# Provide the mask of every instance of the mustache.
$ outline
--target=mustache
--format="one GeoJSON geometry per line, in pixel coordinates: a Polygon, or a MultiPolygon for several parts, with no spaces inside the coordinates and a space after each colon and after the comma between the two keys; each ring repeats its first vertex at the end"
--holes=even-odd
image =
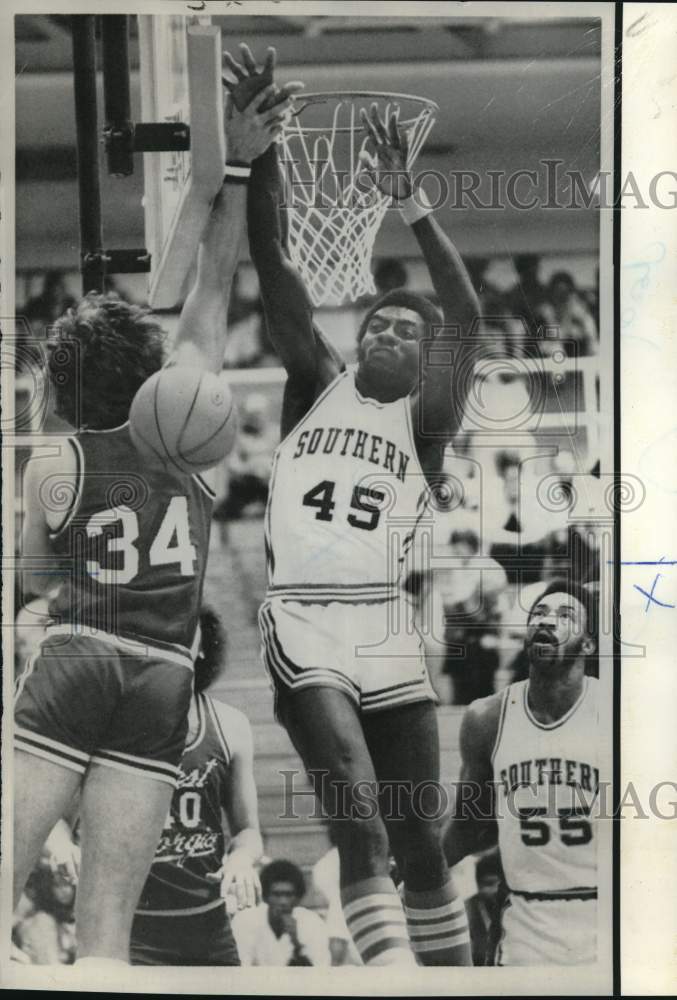
{"type": "Polygon", "coordinates": [[[558,642],[553,632],[544,628],[539,628],[534,634],[531,639],[530,644],[541,643],[546,644],[550,644],[554,646],[558,645],[558,642]]]}

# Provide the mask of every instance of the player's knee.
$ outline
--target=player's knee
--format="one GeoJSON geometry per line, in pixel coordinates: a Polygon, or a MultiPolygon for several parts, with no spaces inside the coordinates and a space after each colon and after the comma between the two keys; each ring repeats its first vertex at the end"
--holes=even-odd
{"type": "Polygon", "coordinates": [[[336,821],[331,825],[333,838],[338,847],[342,864],[348,863],[351,869],[359,869],[359,877],[366,877],[370,875],[384,873],[387,869],[389,846],[388,837],[382,820],[377,816],[365,818],[354,816],[336,821]]]}

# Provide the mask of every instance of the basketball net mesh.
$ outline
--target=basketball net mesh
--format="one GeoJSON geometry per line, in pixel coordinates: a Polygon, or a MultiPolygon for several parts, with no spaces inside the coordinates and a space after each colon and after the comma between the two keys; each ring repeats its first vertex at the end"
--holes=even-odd
{"type": "Polygon", "coordinates": [[[360,118],[360,109],[377,100],[382,120],[387,122],[390,114],[408,100],[414,107],[414,115],[401,119],[400,126],[408,136],[408,169],[413,165],[434,122],[435,104],[412,96],[333,94],[300,96],[304,106],[288,120],[280,140],[280,164],[285,191],[284,203],[287,211],[287,247],[290,258],[303,280],[314,305],[340,305],[376,291],[371,269],[372,253],[375,239],[391,201],[370,179],[359,159],[359,153],[368,146],[368,135],[360,118]],[[301,115],[311,105],[327,104],[334,103],[330,126],[313,127],[301,123],[301,115]]]}

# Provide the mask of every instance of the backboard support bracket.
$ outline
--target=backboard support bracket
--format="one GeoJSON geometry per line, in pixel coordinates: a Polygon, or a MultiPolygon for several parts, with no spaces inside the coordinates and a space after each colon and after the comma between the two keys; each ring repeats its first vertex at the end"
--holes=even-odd
{"type": "Polygon", "coordinates": [[[151,261],[151,255],[145,247],[137,249],[120,249],[116,250],[108,249],[93,253],[82,253],[82,265],[92,269],[99,268],[106,274],[145,273],[150,271],[151,261]]]}
{"type": "Polygon", "coordinates": [[[190,126],[182,122],[173,122],[133,123],[129,121],[108,121],[103,130],[103,137],[107,157],[108,173],[115,176],[129,176],[133,171],[133,152],[153,152],[186,151],[190,149],[190,126]]]}
{"type": "Polygon", "coordinates": [[[141,118],[139,142],[159,145],[146,145],[144,159],[144,203],[147,245],[152,259],[147,303],[154,309],[172,309],[182,302],[185,282],[196,257],[197,249],[215,197],[222,186],[226,156],[223,120],[222,53],[220,28],[179,15],[169,17],[138,14],[141,81],[141,118]],[[156,130],[163,122],[171,128],[171,146],[164,144],[167,136],[156,130]]]}

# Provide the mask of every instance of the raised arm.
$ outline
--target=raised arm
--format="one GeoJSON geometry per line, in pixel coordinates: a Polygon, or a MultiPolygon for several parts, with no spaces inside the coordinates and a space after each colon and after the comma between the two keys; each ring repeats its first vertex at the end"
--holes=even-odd
{"type": "Polygon", "coordinates": [[[409,156],[407,133],[399,127],[397,112],[391,115],[387,124],[381,121],[375,104],[368,115],[363,110],[362,119],[368,134],[368,143],[360,158],[376,184],[400,208],[403,218],[412,228],[426,263],[434,289],[442,310],[443,326],[430,332],[437,342],[433,351],[429,343],[422,344],[420,389],[414,398],[414,426],[418,436],[443,446],[459,427],[470,382],[471,368],[477,348],[470,336],[478,326],[479,303],[470,278],[457,249],[433,216],[424,196],[415,186],[408,164],[409,156]]]}
{"type": "Polygon", "coordinates": [[[282,197],[279,167],[276,147],[271,146],[253,165],[248,200],[248,226],[250,254],[257,271],[269,335],[289,376],[312,380],[316,378],[316,342],[313,324],[312,306],[303,282],[285,253],[280,214],[282,197]]]}
{"type": "Polygon", "coordinates": [[[447,861],[451,868],[469,854],[477,852],[493,845],[496,841],[497,829],[494,817],[493,772],[491,755],[496,737],[501,704],[501,695],[494,695],[472,703],[467,709],[462,721],[460,732],[461,770],[455,789],[455,805],[452,817],[444,837],[444,848],[447,861]]]}
{"type": "MultiPolygon", "coordinates": [[[[226,334],[226,320],[233,279],[242,252],[246,221],[247,187],[246,178],[229,173],[226,165],[226,179],[213,204],[198,250],[196,279],[182,309],[174,350],[170,363],[199,367],[215,372],[220,371],[223,365],[226,334]]],[[[239,111],[232,99],[227,100],[224,124],[228,164],[245,169],[269,146],[278,132],[289,94],[285,91],[276,95],[274,85],[270,85],[251,99],[245,108],[239,111]]]]}
{"type": "MultiPolygon", "coordinates": [[[[257,271],[268,332],[289,377],[303,385],[314,384],[317,379],[316,340],[313,326],[312,307],[302,280],[285,253],[286,235],[283,228],[281,180],[276,148],[272,146],[254,162],[249,187],[247,211],[250,255],[257,271]]],[[[275,63],[275,49],[269,49],[263,68],[257,65],[248,47],[243,44],[240,48],[240,60],[236,60],[228,53],[223,54],[230,80],[224,76],[224,82],[238,107],[251,93],[272,83],[275,63]]],[[[302,84],[295,83],[285,88],[301,89],[302,84]]]]}

